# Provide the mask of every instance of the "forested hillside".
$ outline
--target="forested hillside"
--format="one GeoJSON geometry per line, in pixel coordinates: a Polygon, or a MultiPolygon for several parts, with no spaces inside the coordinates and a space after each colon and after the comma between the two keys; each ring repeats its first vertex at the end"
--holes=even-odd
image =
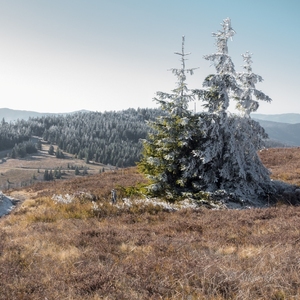
{"type": "MultiPolygon", "coordinates": [[[[10,150],[16,145],[28,140],[33,136],[38,136],[64,151],[86,160],[91,160],[120,167],[133,166],[139,160],[142,146],[140,140],[146,137],[149,129],[146,121],[153,120],[163,112],[158,109],[149,109],[128,109],[123,111],[97,112],[80,112],[64,115],[51,115],[39,117],[32,117],[27,120],[18,120],[14,122],[8,122],[3,118],[0,123],[0,151],[6,150],[10,150]]],[[[267,147],[273,147],[284,146],[278,142],[281,139],[267,127],[266,129],[270,138],[278,140],[277,142],[271,140],[267,141],[267,147]]]]}
{"type": "Polygon", "coordinates": [[[300,123],[290,124],[292,123],[284,123],[276,122],[265,120],[261,120],[257,119],[257,120],[267,133],[273,140],[278,141],[279,141],[285,145],[294,146],[300,146],[300,137],[299,135],[300,123]]]}
{"type": "Polygon", "coordinates": [[[7,123],[3,118],[2,121],[0,125],[0,151],[5,150],[12,148],[16,144],[29,140],[29,139],[31,135],[31,131],[29,125],[29,123],[23,120],[20,120],[15,123],[7,123]]]}
{"type": "Polygon", "coordinates": [[[27,121],[22,120],[14,123],[7,123],[3,119],[0,128],[0,150],[6,150],[12,148],[16,144],[20,143],[27,140],[32,136],[38,136],[52,144],[57,146],[61,150],[72,154],[87,161],[91,160],[120,167],[133,166],[140,159],[141,147],[140,139],[145,138],[149,130],[148,126],[146,121],[156,118],[161,112],[157,109],[130,109],[116,112],[81,112],[73,114],[47,116],[31,118],[27,121]]]}

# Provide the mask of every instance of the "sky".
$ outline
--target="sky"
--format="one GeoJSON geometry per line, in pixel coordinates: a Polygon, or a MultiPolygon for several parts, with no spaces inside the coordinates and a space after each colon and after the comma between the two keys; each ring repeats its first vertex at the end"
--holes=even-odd
{"type": "MultiPolygon", "coordinates": [[[[154,108],[159,106],[153,99],[157,91],[170,92],[176,86],[176,79],[169,69],[182,67],[178,56],[173,53],[181,51],[181,38],[185,35],[185,52],[192,52],[186,63],[186,68],[198,68],[193,76],[187,78],[188,87],[192,89],[201,88],[204,78],[216,70],[202,56],[216,52],[215,40],[211,34],[221,29],[222,20],[229,16],[233,29],[237,32],[232,41],[228,42],[229,53],[235,65],[236,71],[242,71],[243,60],[241,55],[247,51],[253,54],[253,72],[262,76],[264,81],[255,86],[273,99],[272,103],[261,103],[257,113],[267,114],[300,113],[299,81],[300,59],[300,0],[184,0],[14,0],[0,0],[0,108],[56,113],[71,112],[84,109],[94,111],[117,111],[129,108],[154,108]]],[[[201,103],[196,101],[197,111],[201,110],[201,103]]]]}

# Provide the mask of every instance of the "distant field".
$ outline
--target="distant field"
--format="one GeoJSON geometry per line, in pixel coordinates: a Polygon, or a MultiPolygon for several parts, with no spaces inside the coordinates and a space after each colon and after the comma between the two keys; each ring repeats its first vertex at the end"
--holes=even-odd
{"type": "MultiPolygon", "coordinates": [[[[83,169],[86,168],[89,175],[96,174],[103,170],[110,170],[112,167],[98,163],[93,162],[86,164],[84,160],[77,159],[72,155],[65,153],[65,158],[61,159],[57,159],[54,155],[48,155],[49,144],[43,142],[42,147],[42,151],[33,155],[29,155],[22,159],[18,159],[2,158],[2,163],[0,159],[0,190],[3,190],[25,186],[33,184],[34,182],[43,181],[43,177],[45,170],[53,170],[60,167],[63,174],[62,179],[69,179],[75,177],[75,166],[81,168],[81,175],[83,175],[83,169]]],[[[272,148],[260,151],[259,155],[263,163],[271,172],[272,179],[276,180],[280,180],[300,186],[300,147],[295,147],[293,148],[272,148]]],[[[8,151],[2,151],[2,156],[3,158],[8,151]]]]}
{"type": "MultiPolygon", "coordinates": [[[[42,181],[45,170],[53,170],[57,168],[60,168],[63,175],[63,179],[67,179],[75,177],[75,169],[76,165],[80,170],[82,176],[83,170],[85,167],[88,173],[89,174],[96,174],[105,169],[110,169],[107,166],[99,163],[92,163],[86,164],[84,160],[80,160],[71,155],[64,153],[66,158],[60,159],[56,158],[55,155],[48,155],[49,144],[43,143],[42,146],[42,150],[33,155],[28,155],[24,158],[20,159],[13,159],[2,156],[2,163],[0,160],[0,190],[19,187],[29,185],[35,182],[42,181]]],[[[6,151],[2,151],[2,155],[8,152],[6,151]]]]}

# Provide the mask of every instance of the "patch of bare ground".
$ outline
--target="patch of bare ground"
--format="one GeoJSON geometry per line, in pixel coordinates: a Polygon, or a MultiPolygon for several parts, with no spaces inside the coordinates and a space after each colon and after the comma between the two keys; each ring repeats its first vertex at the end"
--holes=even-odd
{"type": "MultiPolygon", "coordinates": [[[[0,221],[0,299],[157,299],[198,299],[219,300],[223,299],[266,300],[300,299],[300,206],[279,205],[263,209],[231,210],[185,209],[172,213],[164,211],[153,206],[145,207],[134,206],[126,210],[121,210],[110,204],[109,197],[111,188],[116,188],[119,196],[129,191],[139,182],[146,182],[134,167],[124,170],[74,178],[70,180],[36,184],[23,189],[11,190],[12,194],[16,192],[26,192],[28,197],[18,208],[0,221]],[[69,204],[57,203],[51,199],[53,194],[75,194],[81,191],[85,192],[93,197],[79,197],[69,204]],[[92,200],[96,202],[100,209],[93,210],[92,200]]],[[[275,159],[276,153],[270,151],[268,156],[261,156],[265,164],[273,167],[288,161],[275,159]]]]}

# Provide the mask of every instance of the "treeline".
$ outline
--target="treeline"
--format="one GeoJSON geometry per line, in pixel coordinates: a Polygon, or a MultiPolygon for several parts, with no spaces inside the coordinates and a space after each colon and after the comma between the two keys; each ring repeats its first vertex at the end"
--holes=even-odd
{"type": "Polygon", "coordinates": [[[10,154],[10,157],[13,158],[18,158],[18,157],[22,158],[26,156],[28,154],[30,154],[38,152],[41,148],[41,142],[39,141],[36,143],[35,143],[31,141],[26,141],[15,145],[12,150],[10,154]]]}
{"type": "Polygon", "coordinates": [[[30,139],[31,134],[31,130],[29,126],[27,121],[21,120],[15,123],[7,123],[3,118],[2,121],[0,125],[0,151],[9,149],[13,148],[16,144],[19,144],[30,139]]]}
{"type": "Polygon", "coordinates": [[[50,144],[57,145],[60,150],[74,155],[78,158],[88,161],[94,161],[119,167],[124,167],[133,166],[140,158],[142,146],[140,140],[146,138],[149,128],[146,122],[154,119],[162,113],[159,109],[131,109],[115,112],[82,112],[65,115],[53,115],[37,118],[31,118],[27,121],[22,120],[15,123],[6,123],[3,119],[0,129],[0,141],[6,141],[4,144],[0,143],[2,150],[14,147],[17,144],[28,140],[32,136],[36,136],[41,137],[50,144]]]}

